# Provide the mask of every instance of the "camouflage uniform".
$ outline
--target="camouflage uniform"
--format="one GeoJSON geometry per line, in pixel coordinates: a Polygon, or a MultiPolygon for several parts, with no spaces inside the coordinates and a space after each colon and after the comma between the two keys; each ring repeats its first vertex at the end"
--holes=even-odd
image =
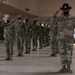
{"type": "Polygon", "coordinates": [[[18,56],[23,56],[24,44],[24,37],[25,27],[24,23],[20,20],[16,20],[15,23],[15,29],[16,35],[17,45],[17,49],[19,52],[18,56]]]}
{"type": "Polygon", "coordinates": [[[48,27],[46,27],[46,46],[49,46],[50,42],[50,35],[49,37],[50,28],[48,27]]]}
{"type": "Polygon", "coordinates": [[[8,23],[4,24],[4,41],[6,48],[7,56],[6,60],[12,60],[13,50],[13,45],[14,33],[14,27],[11,23],[8,23]]]}
{"type": "Polygon", "coordinates": [[[65,17],[66,16],[62,16],[57,18],[56,17],[52,18],[57,21],[55,21],[58,25],[58,34],[59,46],[59,50],[61,58],[61,63],[63,66],[66,65],[71,65],[72,61],[73,45],[74,37],[73,38],[75,24],[75,20],[74,17],[69,16],[65,17]]]}
{"type": "Polygon", "coordinates": [[[40,23],[39,28],[39,49],[43,48],[43,40],[44,36],[43,35],[44,29],[42,25],[40,23]]]}
{"type": "Polygon", "coordinates": [[[43,34],[44,38],[44,47],[49,46],[50,39],[49,34],[50,28],[46,26],[44,26],[44,30],[43,34]]]}
{"type": "Polygon", "coordinates": [[[46,30],[46,26],[43,26],[43,39],[42,37],[43,41],[43,46],[46,47],[46,33],[47,35],[46,30]]]}
{"type": "Polygon", "coordinates": [[[27,23],[26,21],[25,26],[25,44],[26,52],[24,53],[29,53],[30,55],[31,43],[31,27],[28,21],[27,23]]]}
{"type": "Polygon", "coordinates": [[[37,43],[38,31],[38,26],[35,22],[35,24],[32,24],[31,31],[32,29],[32,40],[33,46],[32,44],[33,48],[33,51],[36,51],[37,49],[37,43]]]}
{"type": "Polygon", "coordinates": [[[57,38],[58,32],[58,26],[55,18],[50,18],[50,22],[49,20],[48,25],[50,25],[50,44],[52,52],[51,56],[56,56],[56,52],[58,51],[58,42],[57,38]]]}

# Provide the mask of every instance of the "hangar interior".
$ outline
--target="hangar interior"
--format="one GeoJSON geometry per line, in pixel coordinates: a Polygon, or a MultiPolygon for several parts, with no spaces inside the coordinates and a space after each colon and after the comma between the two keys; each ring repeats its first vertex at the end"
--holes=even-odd
{"type": "MultiPolygon", "coordinates": [[[[37,51],[31,51],[31,54],[24,54],[24,56],[22,57],[17,57],[17,53],[18,53],[16,46],[16,42],[14,45],[14,48],[13,61],[6,61],[4,60],[6,56],[6,49],[4,43],[4,27],[1,26],[0,29],[0,75],[62,75],[57,73],[57,71],[59,71],[59,69],[61,69],[60,55],[58,54],[57,53],[57,57],[50,57],[51,51],[51,50],[50,46],[44,47],[43,49],[39,49],[39,45],[38,43],[38,47],[37,51]]],[[[4,15],[9,15],[11,18],[12,19],[16,17],[17,15],[21,15],[23,18],[28,17],[31,21],[37,19],[35,20],[39,23],[40,21],[42,24],[48,19],[53,16],[54,13],[58,10],[59,10],[63,3],[67,3],[72,7],[72,11],[71,9],[70,13],[73,17],[74,15],[75,17],[75,0],[0,0],[0,24],[3,20],[4,15]]],[[[75,43],[73,46],[73,58],[72,62],[73,62],[71,67],[73,71],[73,74],[61,74],[64,75],[75,75],[75,50],[74,52],[75,48],[75,43]]],[[[59,17],[62,13],[62,12],[61,10],[58,14],[59,17]]],[[[75,37],[75,29],[74,31],[74,39],[75,37]]],[[[32,43],[31,45],[31,50],[32,48],[32,43]]],[[[24,50],[25,52],[25,48],[24,46],[24,50]]]]}

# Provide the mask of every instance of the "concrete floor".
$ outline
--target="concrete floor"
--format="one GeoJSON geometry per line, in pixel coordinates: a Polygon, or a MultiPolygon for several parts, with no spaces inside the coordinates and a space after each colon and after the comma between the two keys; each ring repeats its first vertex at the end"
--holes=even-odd
{"type": "MultiPolygon", "coordinates": [[[[0,42],[1,43],[0,46],[0,75],[56,75],[54,74],[59,75],[75,75],[75,51],[73,53],[73,63],[71,67],[73,71],[73,74],[66,74],[68,73],[64,74],[59,74],[57,73],[61,67],[60,56],[59,55],[56,57],[50,57],[51,51],[50,53],[50,48],[48,47],[42,49],[38,49],[38,51],[36,52],[32,52],[31,50],[31,54],[24,54],[24,57],[16,57],[17,55],[16,45],[14,48],[14,50],[13,61],[5,61],[6,55],[4,54],[6,54],[5,50],[5,46],[4,45],[2,41],[2,43],[0,42]]],[[[74,50],[75,50],[75,46],[74,45],[74,50]]]]}

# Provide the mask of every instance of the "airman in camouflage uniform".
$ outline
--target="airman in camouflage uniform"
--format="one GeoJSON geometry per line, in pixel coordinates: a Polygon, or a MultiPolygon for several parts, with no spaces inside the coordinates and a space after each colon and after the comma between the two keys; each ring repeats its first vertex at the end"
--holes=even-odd
{"type": "Polygon", "coordinates": [[[29,19],[27,17],[26,19],[25,22],[26,20],[25,27],[25,44],[26,52],[24,53],[29,54],[30,54],[31,44],[31,26],[29,22],[29,19]]]}
{"type": "Polygon", "coordinates": [[[45,25],[44,26],[44,30],[43,34],[44,38],[44,42],[42,43],[44,43],[44,47],[49,46],[50,39],[49,41],[50,38],[49,35],[50,28],[45,25]]]}
{"type": "Polygon", "coordinates": [[[55,19],[52,25],[51,23],[50,30],[51,30],[50,33],[50,38],[51,42],[50,47],[51,45],[52,52],[51,56],[56,56],[56,53],[58,49],[57,46],[58,48],[58,43],[57,39],[58,29],[57,31],[58,28],[56,22],[55,24],[55,19]]]}
{"type": "Polygon", "coordinates": [[[49,35],[50,29],[47,25],[46,30],[46,46],[49,46],[50,44],[50,36],[49,35]]]}
{"type": "Polygon", "coordinates": [[[24,40],[25,32],[24,34],[25,30],[25,26],[21,19],[21,16],[18,16],[18,18],[15,22],[15,29],[16,35],[17,45],[18,55],[16,56],[23,56],[24,44],[24,40]]]}
{"type": "MultiPolygon", "coordinates": [[[[58,32],[58,26],[56,22],[56,19],[54,18],[49,18],[47,24],[47,26],[50,26],[50,30],[49,34],[50,38],[50,41],[51,53],[52,51],[51,56],[56,56],[56,55],[58,51],[58,42],[57,38],[58,32]]],[[[57,13],[56,11],[55,15],[57,13]]]]}
{"type": "Polygon", "coordinates": [[[4,23],[4,42],[6,47],[7,57],[5,60],[12,60],[13,50],[13,46],[14,34],[14,25],[11,24],[13,23],[9,21],[11,20],[7,20],[7,23],[4,23]]]}
{"type": "Polygon", "coordinates": [[[32,41],[33,45],[32,43],[33,49],[32,51],[37,51],[37,44],[38,32],[38,26],[36,22],[36,21],[35,19],[31,27],[32,33],[32,41]]]}
{"type": "Polygon", "coordinates": [[[41,23],[39,23],[39,49],[42,49],[43,47],[43,35],[44,29],[41,23]]]}
{"type": "Polygon", "coordinates": [[[58,72],[62,73],[66,73],[64,72],[72,73],[72,69],[71,71],[70,67],[72,63],[72,59],[73,47],[74,36],[73,38],[75,24],[75,18],[70,16],[69,13],[69,12],[72,7],[70,7],[66,2],[65,4],[64,2],[63,7],[59,8],[62,10],[63,13],[64,14],[59,17],[56,17],[56,16],[51,19],[55,22],[53,23],[57,23],[58,27],[58,36],[59,44],[58,42],[59,46],[59,50],[61,58],[62,69],[58,72]]]}
{"type": "Polygon", "coordinates": [[[46,31],[46,27],[43,23],[44,27],[43,25],[43,39],[42,37],[43,41],[43,47],[46,47],[46,33],[47,35],[46,31]]]}

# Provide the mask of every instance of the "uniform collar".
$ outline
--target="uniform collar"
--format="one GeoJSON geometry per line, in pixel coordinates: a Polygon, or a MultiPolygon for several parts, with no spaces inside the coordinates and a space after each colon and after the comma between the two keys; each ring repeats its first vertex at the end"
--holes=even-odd
{"type": "Polygon", "coordinates": [[[68,18],[72,16],[70,14],[66,16],[62,14],[61,16],[64,18],[68,18]]]}

